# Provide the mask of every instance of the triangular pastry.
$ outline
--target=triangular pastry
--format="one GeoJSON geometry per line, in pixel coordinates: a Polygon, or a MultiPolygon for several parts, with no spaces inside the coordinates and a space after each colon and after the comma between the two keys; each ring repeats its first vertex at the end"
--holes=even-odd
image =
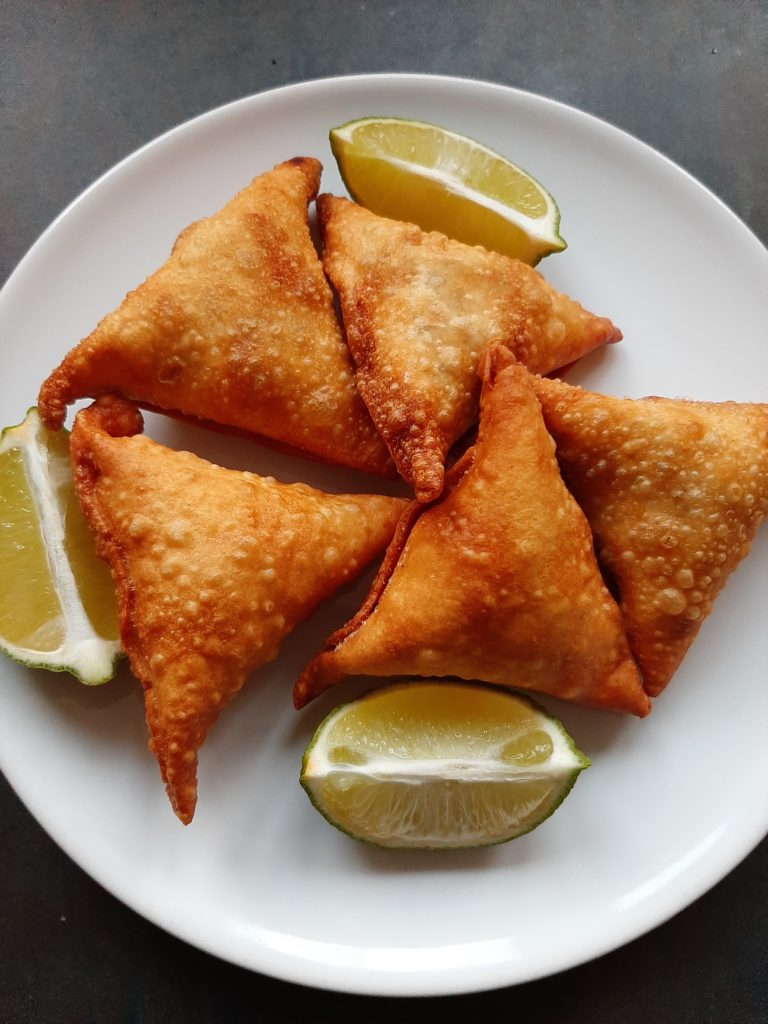
{"type": "Polygon", "coordinates": [[[117,587],[122,642],[133,671],[143,684],[150,738],[174,811],[185,824],[191,820],[196,802],[197,752],[220,710],[240,688],[251,670],[276,657],[281,639],[323,599],[352,578],[388,543],[405,501],[381,496],[328,495],[300,484],[286,485],[256,475],[217,467],[189,453],[173,451],[137,434],[142,424],[136,407],[122,399],[105,396],[77,415],[70,440],[76,491],[100,552],[111,568],[117,587]]]}
{"type": "Polygon", "coordinates": [[[346,675],[455,677],[480,680],[531,690],[593,706],[646,715],[650,708],[628,648],[619,610],[605,587],[596,562],[588,523],[563,484],[528,373],[504,348],[493,347],[485,360],[478,443],[450,471],[443,497],[429,508],[414,503],[404,514],[371,593],[358,615],[336,633],[303,673],[294,690],[294,701],[299,707],[346,675]]]}
{"type": "Polygon", "coordinates": [[[731,572],[748,552],[758,526],[768,511],[768,405],[696,402],[658,398],[620,399],[593,393],[556,381],[537,379],[534,383],[549,431],[554,436],[565,478],[585,513],[595,535],[598,557],[617,593],[633,654],[642,672],[646,692],[655,697],[664,689],[684,656],[731,572]]]}
{"type": "Polygon", "coordinates": [[[46,425],[56,428],[63,422],[68,404],[80,397],[116,392],[146,405],[194,416],[260,435],[307,452],[322,460],[383,474],[392,463],[356,389],[350,356],[334,313],[332,295],[308,231],[307,208],[318,187],[322,165],[312,158],[295,158],[258,177],[214,215],[190,225],[181,233],[164,265],[128,295],[63,361],[41,386],[38,409],[46,425]]]}
{"type": "Polygon", "coordinates": [[[597,317],[550,286],[539,273],[527,265],[477,246],[473,247],[412,225],[380,217],[345,199],[323,194],[317,201],[318,218],[324,242],[324,267],[338,292],[349,346],[356,366],[358,387],[401,475],[414,486],[418,500],[427,501],[437,497],[443,485],[445,457],[451,446],[476,420],[479,391],[478,362],[483,349],[491,340],[506,344],[531,371],[545,373],[568,364],[599,345],[620,340],[621,334],[608,319],[597,317]]]}

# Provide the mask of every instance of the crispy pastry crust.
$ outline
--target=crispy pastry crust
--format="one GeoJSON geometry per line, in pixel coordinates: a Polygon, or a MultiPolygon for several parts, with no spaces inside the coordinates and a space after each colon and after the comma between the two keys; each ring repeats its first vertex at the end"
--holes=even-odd
{"type": "Polygon", "coordinates": [[[192,224],[180,234],[166,263],[133,291],[63,361],[40,388],[39,411],[47,425],[56,428],[64,421],[67,405],[79,397],[116,391],[141,403],[239,428],[309,452],[321,460],[379,473],[389,472],[389,456],[356,389],[351,360],[333,309],[332,296],[309,233],[306,208],[318,189],[322,165],[312,158],[295,158],[260,176],[212,216],[192,224]]]}
{"type": "Polygon", "coordinates": [[[70,440],[76,491],[102,557],[110,564],[117,590],[122,642],[133,671],[143,684],[150,737],[174,811],[185,824],[191,820],[196,802],[197,752],[222,707],[240,688],[251,671],[275,657],[283,637],[321,601],[358,574],[390,540],[404,501],[380,496],[328,495],[303,485],[282,485],[273,480],[217,467],[189,453],[172,451],[138,434],[143,423],[135,407],[122,399],[106,395],[77,415],[70,440]]]}
{"type": "Polygon", "coordinates": [[[441,500],[426,508],[413,503],[404,513],[371,592],[361,612],[333,636],[300,677],[294,691],[294,703],[300,707],[347,674],[445,676],[482,680],[537,691],[588,705],[645,715],[651,707],[631,658],[618,609],[600,577],[586,520],[563,484],[527,371],[504,348],[494,347],[485,360],[479,437],[477,443],[452,470],[441,500]]]}
{"type": "Polygon", "coordinates": [[[693,641],[730,574],[749,551],[756,531],[768,511],[768,405],[697,402],[659,398],[619,399],[589,392],[558,381],[541,379],[533,382],[550,432],[555,438],[564,475],[593,528],[599,559],[617,591],[632,651],[641,669],[646,691],[655,697],[665,688],[693,641]]]}
{"type": "Polygon", "coordinates": [[[621,334],[609,320],[592,314],[551,287],[540,274],[527,265],[481,248],[469,246],[415,226],[380,217],[345,199],[323,194],[317,201],[318,220],[324,242],[324,268],[338,291],[349,345],[357,370],[358,388],[402,476],[415,487],[418,500],[431,501],[442,491],[445,457],[450,447],[476,419],[480,387],[477,371],[481,351],[492,340],[507,345],[531,371],[545,373],[568,364],[599,345],[620,340],[621,334]]]}

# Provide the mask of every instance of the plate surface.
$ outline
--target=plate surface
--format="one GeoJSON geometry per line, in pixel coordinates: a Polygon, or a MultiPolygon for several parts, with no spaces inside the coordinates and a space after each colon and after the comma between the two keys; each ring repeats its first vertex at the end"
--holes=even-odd
{"type": "MultiPolygon", "coordinates": [[[[367,686],[349,682],[299,715],[290,706],[293,678],[327,635],[357,607],[367,583],[340,594],[286,640],[279,659],[259,672],[217,724],[201,753],[199,811],[186,831],[174,818],[148,751],[139,688],[125,668],[111,685],[89,691],[67,676],[32,672],[5,660],[1,666],[0,766],[36,818],[68,854],[107,889],[153,922],[205,950],[253,969],[297,982],[360,993],[407,994],[457,993],[526,981],[593,958],[643,933],[690,903],[739,862],[768,831],[768,690],[762,678],[768,647],[763,618],[768,596],[767,531],[729,585],[670,688],[643,722],[547,702],[594,763],[557,814],[537,831],[505,847],[454,854],[401,854],[367,848],[335,832],[315,813],[297,783],[301,752],[327,709],[367,686]]],[[[569,249],[539,267],[555,285],[622,326],[625,342],[585,359],[568,378],[619,395],[657,394],[705,399],[765,400],[768,360],[764,328],[768,253],[741,222],[696,181],[645,145],[598,120],[552,101],[493,85],[442,78],[390,75],[311,82],[244,99],[180,127],[133,155],[86,191],[35,244],[0,295],[0,336],[12,357],[0,379],[1,423],[21,421],[43,378],[71,346],[165,257],[176,234],[191,221],[215,210],[251,177],[294,155],[315,155],[325,162],[324,191],[342,190],[327,143],[328,129],[352,118],[380,113],[433,121],[477,138],[524,166],[557,196],[569,249]]],[[[221,463],[333,489],[376,489],[373,480],[295,460],[158,417],[148,417],[148,434],[175,447],[188,447],[221,463]]]]}

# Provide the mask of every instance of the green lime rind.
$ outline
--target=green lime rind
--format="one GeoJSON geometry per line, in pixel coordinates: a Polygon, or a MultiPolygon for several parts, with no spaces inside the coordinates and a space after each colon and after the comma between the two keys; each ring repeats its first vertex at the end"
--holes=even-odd
{"type": "MultiPolygon", "coordinates": [[[[376,688],[356,699],[342,703],[331,710],[318,725],[303,754],[299,781],[312,805],[325,820],[337,830],[348,837],[376,848],[383,849],[434,852],[447,852],[491,847],[505,844],[532,832],[553,815],[570,793],[581,773],[592,765],[592,761],[576,747],[575,742],[560,720],[535,700],[510,688],[507,692],[525,704],[550,723],[561,736],[576,763],[571,772],[565,776],[554,792],[552,799],[532,822],[509,835],[491,839],[486,842],[457,843],[450,846],[444,845],[383,843],[364,835],[349,830],[329,813],[319,800],[313,789],[312,780],[307,778],[307,768],[313,752],[319,740],[330,727],[335,719],[341,716],[349,706],[360,702],[371,696],[427,682],[423,677],[417,677],[412,680],[402,681],[386,686],[376,688]]],[[[431,682],[443,682],[468,688],[478,688],[498,693],[500,687],[483,682],[442,678],[431,682]]]]}
{"type": "MultiPolygon", "coordinates": [[[[102,672],[92,674],[87,671],[69,663],[45,660],[46,655],[36,656],[34,652],[13,646],[9,646],[0,639],[0,653],[26,668],[41,669],[53,672],[67,673],[73,676],[86,686],[100,686],[112,680],[116,674],[120,663],[125,656],[125,652],[120,648],[119,644],[115,642],[116,649],[112,657],[109,669],[102,672]]],[[[113,643],[108,640],[104,643],[113,643]]]]}

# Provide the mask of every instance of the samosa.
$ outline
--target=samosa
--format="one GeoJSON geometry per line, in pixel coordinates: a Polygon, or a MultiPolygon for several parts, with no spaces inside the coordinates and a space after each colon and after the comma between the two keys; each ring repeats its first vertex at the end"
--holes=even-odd
{"type": "Polygon", "coordinates": [[[595,316],[550,286],[538,272],[523,263],[476,246],[470,246],[412,225],[380,217],[345,199],[322,194],[317,201],[318,219],[324,242],[324,267],[338,292],[349,346],[356,366],[358,388],[402,476],[414,486],[418,500],[429,501],[438,496],[443,486],[445,457],[451,446],[476,420],[480,387],[477,372],[480,355],[490,341],[502,342],[533,372],[546,373],[572,362],[599,345],[620,340],[621,332],[606,318],[595,316]]]}
{"type": "Polygon", "coordinates": [[[405,501],[381,496],[328,495],[301,484],[283,485],[272,479],[217,467],[189,453],[170,450],[139,434],[143,423],[135,406],[120,398],[105,396],[77,415],[70,441],[76,492],[102,557],[109,563],[116,584],[122,643],[133,671],[143,685],[150,738],[174,811],[185,824],[191,820],[196,802],[197,753],[220,710],[241,687],[252,670],[276,657],[281,640],[325,598],[356,576],[389,541],[405,501]]]}
{"type": "Polygon", "coordinates": [[[346,675],[457,677],[531,690],[592,706],[645,715],[651,709],[630,654],[619,611],[600,577],[587,521],[563,483],[528,373],[505,348],[493,347],[485,358],[478,442],[451,470],[442,499],[428,508],[415,503],[404,513],[374,586],[360,612],[327,641],[327,647],[310,664],[294,687],[294,702],[299,707],[346,675]]]}
{"type": "Polygon", "coordinates": [[[595,534],[598,557],[616,590],[632,650],[642,674],[646,691],[655,697],[665,688],[693,641],[730,574],[749,551],[756,531],[768,511],[768,404],[697,402],[665,398],[620,399],[597,394],[558,381],[539,379],[533,382],[550,433],[554,436],[566,480],[585,513],[595,534]]]}
{"type": "Polygon", "coordinates": [[[185,228],[164,265],[134,290],[63,361],[41,386],[38,412],[49,427],[58,428],[65,418],[66,406],[77,398],[114,392],[147,405],[208,420],[262,436],[329,462],[387,474],[392,462],[356,389],[351,359],[334,312],[332,295],[310,236],[307,211],[320,183],[321,163],[311,158],[294,158],[257,177],[218,212],[185,228]]]}

